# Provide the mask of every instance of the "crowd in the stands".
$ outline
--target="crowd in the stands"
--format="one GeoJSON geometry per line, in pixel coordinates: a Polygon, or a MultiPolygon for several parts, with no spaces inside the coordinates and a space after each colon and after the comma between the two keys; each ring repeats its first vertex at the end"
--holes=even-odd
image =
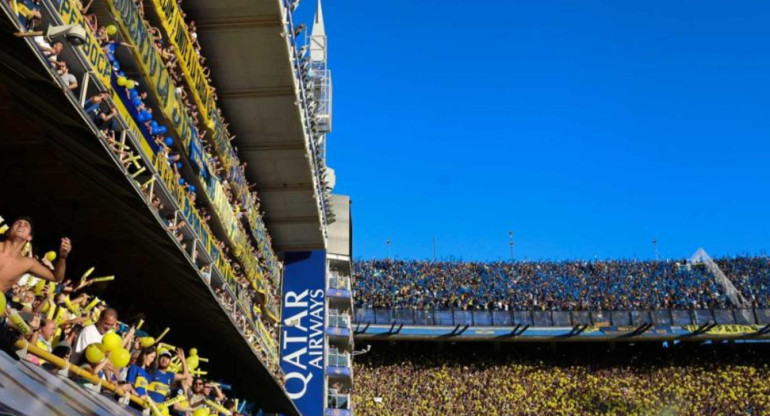
{"type": "Polygon", "coordinates": [[[725,258],[716,260],[717,264],[736,288],[753,307],[767,307],[770,303],[770,258],[766,257],[759,257],[739,256],[732,258],[725,258]]]}
{"type": "MultiPolygon", "coordinates": [[[[67,42],[38,36],[34,38],[40,52],[60,78],[64,90],[69,91],[75,99],[85,94],[84,110],[127,172],[140,186],[150,206],[158,213],[170,234],[189,255],[196,258],[203,279],[218,291],[217,298],[229,312],[246,339],[255,347],[255,351],[279,380],[283,377],[273,351],[264,351],[268,348],[277,348],[277,305],[279,298],[276,284],[280,266],[272,251],[270,237],[262,227],[255,231],[257,243],[246,244],[247,252],[239,252],[211,231],[216,228],[212,218],[218,215],[205,200],[204,192],[194,186],[186,150],[172,135],[171,127],[164,124],[162,110],[152,98],[152,91],[139,76],[129,77],[121,65],[133,65],[130,52],[137,48],[123,38],[116,24],[97,21],[96,15],[89,13],[94,1],[73,3],[84,18],[84,27],[94,35],[111,65],[112,84],[104,86],[111,92],[98,89],[93,78],[86,91],[81,91],[87,70],[71,59],[77,49],[67,42]],[[200,255],[195,256],[195,230],[170,203],[164,203],[159,183],[153,184],[152,166],[144,166],[138,145],[120,133],[129,130],[118,109],[118,105],[123,105],[141,132],[157,149],[157,154],[165,159],[167,166],[173,171],[174,179],[195,207],[212,242],[233,274],[233,278],[222,281],[212,280],[212,264],[203,263],[200,255]],[[242,259],[256,259],[260,271],[267,277],[266,284],[257,285],[252,276],[248,277],[242,259]],[[271,342],[264,342],[263,336],[269,337],[271,342]]],[[[177,56],[166,33],[151,25],[140,2],[139,7],[154,44],[172,78],[172,89],[184,106],[195,127],[193,132],[202,142],[206,171],[221,184],[240,233],[250,236],[244,226],[244,219],[254,220],[253,211],[261,211],[258,194],[245,179],[247,164],[239,161],[236,150],[229,143],[233,138],[224,122],[225,147],[206,132],[207,128],[191,96],[190,85],[183,81],[177,56]]],[[[16,9],[23,31],[41,30],[54,22],[54,16],[47,16],[40,2],[31,0],[18,0],[16,9]]],[[[208,79],[209,72],[197,38],[195,22],[190,21],[188,26],[196,55],[208,79]]],[[[216,91],[207,78],[212,96],[216,101],[216,91]]],[[[217,109],[220,120],[224,120],[221,110],[217,109]]]]}
{"type": "MultiPolygon", "coordinates": [[[[241,259],[255,259],[263,274],[275,282],[279,266],[273,254],[269,235],[262,228],[258,234],[264,238],[263,244],[246,244],[247,253],[236,253],[232,246],[213,233],[212,215],[217,216],[204,201],[203,191],[194,186],[190,177],[192,170],[186,168],[186,150],[172,136],[169,126],[164,125],[162,111],[150,98],[151,90],[142,80],[129,78],[122,68],[119,56],[128,57],[117,53],[122,49],[129,51],[136,48],[124,40],[114,24],[101,24],[93,14],[88,14],[93,1],[85,5],[75,2],[85,19],[85,27],[93,33],[110,63],[113,81],[107,88],[113,88],[116,94],[98,90],[93,82],[88,87],[84,110],[125,169],[140,185],[148,201],[164,222],[167,229],[183,250],[192,255],[195,232],[174,207],[163,203],[161,193],[153,182],[150,167],[143,167],[139,147],[120,134],[125,128],[120,119],[116,101],[121,101],[145,137],[156,146],[158,157],[162,157],[173,172],[175,182],[184,189],[185,195],[196,208],[207,232],[224,261],[233,273],[233,278],[223,282],[211,282],[212,266],[197,260],[205,280],[219,289],[225,296],[217,297],[232,314],[233,319],[260,356],[273,370],[276,377],[282,377],[278,364],[265,350],[264,342],[257,339],[259,335],[270,336],[272,347],[277,346],[277,285],[267,283],[260,286],[248,278],[241,259]]],[[[154,38],[154,43],[173,79],[175,92],[183,103],[196,128],[194,132],[204,145],[205,161],[210,163],[206,170],[221,184],[236,219],[235,224],[245,235],[243,220],[247,213],[244,201],[249,200],[255,204],[251,209],[260,211],[259,200],[254,187],[245,182],[246,163],[241,163],[232,147],[228,146],[229,153],[225,159],[215,156],[217,149],[211,135],[206,136],[206,128],[188,91],[189,85],[181,81],[179,68],[173,48],[160,30],[151,26],[149,20],[144,19],[145,24],[154,38]]],[[[41,53],[59,76],[64,88],[77,98],[83,93],[80,81],[85,75],[85,69],[69,64],[65,58],[72,57],[75,48],[67,42],[50,40],[38,35],[34,40],[41,53]]],[[[25,30],[37,30],[53,22],[38,1],[24,0],[18,2],[19,20],[25,30]]],[[[202,66],[205,60],[201,53],[193,21],[190,26],[193,45],[202,66]]],[[[228,141],[233,138],[225,128],[228,141]]]]}
{"type": "Polygon", "coordinates": [[[36,253],[31,242],[34,230],[31,219],[20,218],[2,226],[0,233],[5,236],[0,241],[0,288],[3,292],[0,301],[0,347],[10,358],[24,359],[92,389],[106,388],[124,403],[139,409],[162,409],[173,415],[231,414],[240,415],[238,401],[227,397],[219,383],[202,378],[209,372],[201,367],[209,362],[192,347],[186,355],[183,349],[163,342],[168,329],[154,337],[142,329],[144,322],[137,318],[132,322],[120,322],[118,311],[86,291],[90,286],[104,284],[113,280],[115,276],[92,276],[94,268],[88,269],[75,279],[68,277],[75,273],[67,268],[67,260],[73,247],[70,240],[63,237],[57,251],[36,253]]]}
{"type": "Polygon", "coordinates": [[[684,416],[761,415],[770,414],[770,368],[766,359],[768,349],[732,351],[702,347],[655,349],[641,353],[580,350],[562,355],[547,348],[537,354],[517,348],[516,354],[494,354],[476,344],[459,350],[460,346],[446,345],[444,349],[398,344],[375,346],[371,352],[357,357],[354,363],[355,383],[353,406],[356,416],[403,415],[437,416],[450,415],[607,415],[680,415],[684,416]]]}
{"type": "MultiPolygon", "coordinates": [[[[604,261],[474,262],[401,260],[380,260],[360,261],[355,264],[354,297],[357,307],[368,308],[453,309],[472,310],[608,310],[719,308],[732,306],[724,291],[703,264],[691,264],[688,260],[661,261],[610,260],[604,261]]],[[[756,306],[768,306],[769,286],[767,259],[738,259],[721,261],[726,273],[740,289],[749,293],[756,306]]]]}

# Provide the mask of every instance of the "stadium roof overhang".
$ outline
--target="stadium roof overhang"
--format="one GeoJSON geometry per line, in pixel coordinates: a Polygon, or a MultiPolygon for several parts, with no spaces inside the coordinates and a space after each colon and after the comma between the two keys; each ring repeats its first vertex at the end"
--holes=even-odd
{"type": "Polygon", "coordinates": [[[189,0],[184,3],[185,12],[196,22],[198,36],[222,108],[230,129],[237,137],[234,142],[242,161],[248,162],[247,173],[249,179],[257,183],[257,190],[266,213],[265,218],[276,251],[292,251],[325,248],[323,216],[316,199],[320,197],[315,184],[314,157],[304,130],[297,83],[293,75],[292,54],[284,23],[284,13],[281,0],[189,0]]]}
{"type": "Polygon", "coordinates": [[[101,272],[117,275],[117,279],[106,287],[95,286],[92,292],[121,310],[121,318],[131,322],[142,315],[159,333],[165,325],[173,326],[167,340],[173,344],[198,347],[202,356],[211,359],[210,376],[231,381],[238,389],[237,394],[256,400],[267,411],[295,415],[300,414],[285,392],[263,364],[259,361],[207,286],[198,278],[196,268],[182,253],[146,204],[108,154],[107,150],[87,127],[80,114],[64,97],[59,86],[52,83],[24,41],[13,36],[4,20],[0,33],[0,117],[0,164],[2,170],[0,214],[9,217],[24,215],[32,217],[38,234],[35,239],[35,247],[54,248],[62,235],[73,240],[73,253],[68,262],[68,278],[92,266],[101,272]]]}

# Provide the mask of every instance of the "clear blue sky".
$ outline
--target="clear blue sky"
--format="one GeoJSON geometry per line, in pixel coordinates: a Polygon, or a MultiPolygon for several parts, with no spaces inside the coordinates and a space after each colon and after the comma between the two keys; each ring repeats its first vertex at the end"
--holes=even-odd
{"type": "MultiPolygon", "coordinates": [[[[515,258],[653,258],[652,239],[657,238],[661,257],[686,257],[702,246],[713,255],[744,253],[762,254],[770,243],[770,2],[754,1],[500,1],[419,0],[357,1],[325,0],[324,6],[334,83],[334,132],[329,136],[328,162],[337,172],[337,192],[353,196],[355,258],[385,257],[387,238],[391,239],[391,257],[432,258],[432,237],[436,238],[439,258],[508,259],[508,230],[515,231],[515,258]]],[[[297,15],[309,24],[316,1],[303,0],[297,15]]]]}

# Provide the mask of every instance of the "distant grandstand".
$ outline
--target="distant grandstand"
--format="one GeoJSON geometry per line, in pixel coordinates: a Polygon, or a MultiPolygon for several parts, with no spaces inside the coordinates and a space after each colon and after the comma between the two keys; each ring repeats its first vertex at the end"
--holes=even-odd
{"type": "Polygon", "coordinates": [[[427,339],[442,337],[464,340],[542,341],[599,340],[673,339],[684,335],[698,338],[741,337],[765,339],[770,332],[770,283],[767,272],[768,260],[763,257],[742,257],[713,261],[702,249],[691,258],[672,261],[629,261],[625,260],[540,262],[440,262],[387,259],[357,262],[355,283],[356,329],[359,338],[391,338],[427,339]]]}
{"type": "Polygon", "coordinates": [[[356,415],[406,414],[433,415],[747,415],[770,414],[770,384],[766,357],[770,350],[770,283],[767,257],[741,257],[713,260],[701,249],[692,258],[673,261],[601,261],[477,262],[398,260],[387,259],[356,262],[354,277],[356,343],[368,344],[354,364],[356,379],[353,402],[356,415]]]}

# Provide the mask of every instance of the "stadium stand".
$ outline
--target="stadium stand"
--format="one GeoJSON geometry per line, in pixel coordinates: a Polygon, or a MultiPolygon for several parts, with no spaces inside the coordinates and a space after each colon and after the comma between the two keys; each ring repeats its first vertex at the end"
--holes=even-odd
{"type": "Polygon", "coordinates": [[[740,257],[718,259],[717,262],[720,268],[749,302],[755,307],[767,307],[770,303],[770,260],[766,257],[748,257],[742,256],[740,257]]]}
{"type": "Polygon", "coordinates": [[[90,277],[95,269],[90,267],[76,282],[65,278],[66,260],[73,248],[68,238],[62,239],[58,251],[50,251],[38,257],[32,249],[33,226],[30,219],[22,218],[2,227],[6,238],[0,243],[0,281],[8,291],[0,300],[0,315],[6,316],[0,324],[0,347],[8,357],[18,357],[52,372],[68,376],[77,383],[96,391],[103,388],[141,410],[147,408],[158,414],[199,415],[211,412],[238,415],[238,401],[229,399],[223,392],[222,384],[202,379],[208,372],[199,368],[207,359],[199,356],[196,348],[190,348],[188,357],[181,348],[162,342],[169,328],[155,337],[141,330],[144,323],[141,319],[132,325],[118,321],[119,313],[97,297],[84,292],[89,286],[114,280],[115,276],[90,277]]]}
{"type": "Polygon", "coordinates": [[[523,347],[519,344],[514,351],[493,352],[488,346],[480,347],[476,343],[425,347],[424,343],[375,344],[370,353],[357,357],[354,367],[357,379],[353,399],[356,414],[363,416],[391,414],[414,415],[642,415],[661,414],[702,416],[723,415],[757,415],[770,413],[770,368],[765,358],[768,352],[767,345],[702,346],[681,344],[675,347],[663,348],[659,344],[612,349],[591,344],[554,350],[542,345],[523,347]]]}
{"type": "MultiPolygon", "coordinates": [[[[17,36],[32,38],[37,56],[67,100],[78,105],[87,117],[85,121],[144,198],[184,256],[197,268],[200,277],[228,318],[279,386],[284,378],[278,359],[279,282],[282,270],[263,220],[259,196],[246,176],[247,163],[240,160],[223,116],[196,33],[196,27],[181,9],[181,2],[131,2],[99,0],[80,3],[67,0],[11,0],[1,5],[13,20],[17,36]],[[66,29],[69,25],[80,26],[84,32],[52,38],[46,28],[66,29]]],[[[26,277],[12,286],[9,312],[23,305],[4,335],[6,353],[13,357],[18,348],[26,348],[32,361],[42,362],[37,353],[51,352],[60,341],[70,346],[72,360],[78,364],[86,346],[78,347],[79,330],[90,321],[101,322],[99,312],[106,309],[101,300],[79,292],[92,284],[110,281],[84,279],[76,285],[68,281],[41,287],[37,279],[26,277]],[[19,330],[23,336],[18,344],[13,342],[19,330]],[[40,316],[45,312],[61,316],[40,316]]],[[[113,382],[112,390],[134,392],[134,404],[148,405],[145,399],[111,361],[112,353],[105,358],[92,360],[87,370],[103,378],[105,388],[113,382]]],[[[144,335],[145,344],[133,343],[134,330],[122,323],[117,329],[133,361],[141,348],[156,347],[154,363],[163,361],[169,346],[144,335]]],[[[174,358],[173,366],[180,375],[174,384],[185,391],[197,389],[192,377],[197,373],[185,369],[185,356],[174,358]]],[[[318,187],[324,190],[321,204],[327,204],[331,188],[321,173],[318,187]]],[[[232,411],[235,407],[220,391],[211,407],[226,405],[232,411]]],[[[121,305],[134,306],[128,297],[113,295],[112,300],[121,305]]],[[[325,154],[314,151],[315,160],[323,174],[325,154]]],[[[37,256],[45,263],[44,255],[28,249],[24,256],[37,256]]],[[[163,292],[158,284],[155,291],[169,297],[176,292],[163,292]]],[[[142,292],[138,281],[134,290],[142,292]]]]}
{"type": "MultiPolygon", "coordinates": [[[[702,265],[692,264],[687,260],[671,261],[633,261],[629,260],[538,262],[491,262],[411,261],[386,259],[357,262],[354,282],[356,306],[364,308],[449,309],[470,310],[611,310],[688,309],[724,308],[731,306],[725,292],[702,265]]],[[[767,306],[767,272],[757,273],[767,260],[736,259],[719,261],[730,277],[742,271],[746,277],[735,282],[751,294],[756,306],[767,306]]]]}

